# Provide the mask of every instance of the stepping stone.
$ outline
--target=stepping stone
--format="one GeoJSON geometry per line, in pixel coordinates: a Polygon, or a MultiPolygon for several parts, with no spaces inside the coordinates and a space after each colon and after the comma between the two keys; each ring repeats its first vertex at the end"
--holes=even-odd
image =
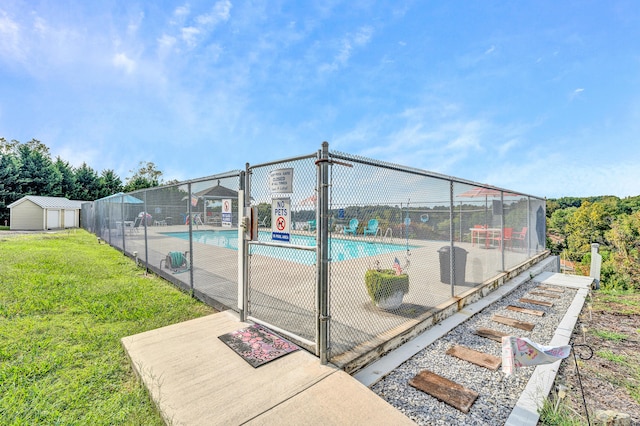
{"type": "Polygon", "coordinates": [[[552,286],[548,286],[544,285],[546,286],[538,286],[537,288],[541,289],[539,290],[549,291],[557,293],[564,293],[565,291],[565,289],[552,286]]]}
{"type": "Polygon", "coordinates": [[[521,321],[511,318],[495,314],[492,318],[493,321],[513,327],[521,329],[528,331],[532,331],[535,326],[535,324],[530,323],[521,321]]]}
{"type": "Polygon", "coordinates": [[[468,413],[471,407],[479,395],[478,393],[459,384],[436,374],[428,370],[423,370],[408,382],[411,386],[424,392],[443,402],[448,404],[464,413],[468,413]]]}
{"type": "Polygon", "coordinates": [[[519,302],[524,303],[531,304],[548,307],[552,307],[553,303],[551,302],[535,300],[536,299],[521,298],[520,297],[519,302]]]}
{"type": "Polygon", "coordinates": [[[538,316],[544,316],[545,312],[543,311],[525,308],[511,305],[510,305],[506,307],[506,309],[517,312],[538,316]]]}
{"type": "Polygon", "coordinates": [[[447,350],[446,354],[450,355],[488,369],[496,371],[501,366],[501,358],[496,356],[478,351],[459,345],[455,345],[447,350]]]}
{"type": "Polygon", "coordinates": [[[562,297],[560,295],[544,292],[530,291],[529,294],[532,295],[542,296],[544,297],[558,299],[562,297]]]}
{"type": "Polygon", "coordinates": [[[493,340],[499,343],[502,343],[502,337],[505,336],[509,336],[509,334],[505,333],[495,330],[483,327],[479,327],[475,332],[476,335],[493,340]]]}

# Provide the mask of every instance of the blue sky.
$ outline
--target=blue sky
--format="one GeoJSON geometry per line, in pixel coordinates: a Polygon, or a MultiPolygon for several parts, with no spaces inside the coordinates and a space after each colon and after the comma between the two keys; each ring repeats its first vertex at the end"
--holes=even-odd
{"type": "Polygon", "coordinates": [[[253,164],[315,152],[326,139],[333,150],[379,159],[545,197],[604,195],[640,196],[640,4],[637,0],[581,1],[275,1],[30,1],[3,0],[0,4],[0,136],[25,142],[36,137],[75,167],[85,162],[96,170],[114,169],[124,180],[141,160],[154,162],[166,179],[190,179],[242,168],[246,162],[253,164]]]}

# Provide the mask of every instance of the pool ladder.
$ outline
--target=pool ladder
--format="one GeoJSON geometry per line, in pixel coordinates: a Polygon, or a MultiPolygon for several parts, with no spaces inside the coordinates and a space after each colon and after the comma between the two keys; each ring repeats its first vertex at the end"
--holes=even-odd
{"type": "Polygon", "coordinates": [[[382,236],[380,227],[375,234],[374,241],[375,241],[379,238],[381,243],[392,243],[393,237],[393,232],[391,228],[387,228],[385,232],[384,236],[382,236]]]}

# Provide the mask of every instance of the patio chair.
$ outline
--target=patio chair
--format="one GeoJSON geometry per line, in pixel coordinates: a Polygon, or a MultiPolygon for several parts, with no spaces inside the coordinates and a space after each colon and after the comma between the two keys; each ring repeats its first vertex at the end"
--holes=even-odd
{"type": "Polygon", "coordinates": [[[512,240],[518,242],[518,245],[524,247],[525,245],[526,237],[528,229],[528,227],[523,227],[521,231],[512,233],[512,240]]]}
{"type": "Polygon", "coordinates": [[[190,264],[188,258],[188,251],[183,252],[176,251],[169,252],[165,259],[160,260],[160,270],[164,261],[165,267],[171,270],[175,274],[185,272],[190,270],[190,264]]]}
{"type": "Polygon", "coordinates": [[[503,229],[502,238],[499,233],[495,234],[492,234],[491,240],[494,244],[500,248],[502,248],[502,244],[503,240],[506,246],[511,246],[512,239],[513,235],[513,228],[505,228],[503,229]]]}
{"type": "Polygon", "coordinates": [[[137,218],[136,218],[133,224],[131,231],[132,233],[134,232],[138,233],[139,231],[139,229],[143,222],[143,218],[139,217],[137,218]]]}
{"type": "Polygon", "coordinates": [[[377,233],[379,228],[378,229],[379,224],[377,219],[370,219],[368,222],[367,226],[365,227],[363,232],[365,236],[369,234],[374,235],[374,237],[377,233]]]}
{"type": "Polygon", "coordinates": [[[357,234],[357,230],[359,223],[358,219],[354,218],[352,218],[349,223],[348,227],[343,228],[343,234],[348,235],[346,234],[351,234],[355,236],[357,234]]]}

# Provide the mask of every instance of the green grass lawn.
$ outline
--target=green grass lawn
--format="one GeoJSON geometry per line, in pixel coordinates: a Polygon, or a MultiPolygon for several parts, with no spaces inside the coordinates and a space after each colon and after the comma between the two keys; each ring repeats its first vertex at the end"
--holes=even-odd
{"type": "Polygon", "coordinates": [[[127,257],[107,245],[98,245],[94,236],[84,231],[6,237],[0,231],[0,425],[70,424],[121,424],[144,425],[163,424],[144,388],[135,376],[120,341],[123,337],[213,313],[212,309],[181,292],[160,278],[148,276],[127,257]]]}

